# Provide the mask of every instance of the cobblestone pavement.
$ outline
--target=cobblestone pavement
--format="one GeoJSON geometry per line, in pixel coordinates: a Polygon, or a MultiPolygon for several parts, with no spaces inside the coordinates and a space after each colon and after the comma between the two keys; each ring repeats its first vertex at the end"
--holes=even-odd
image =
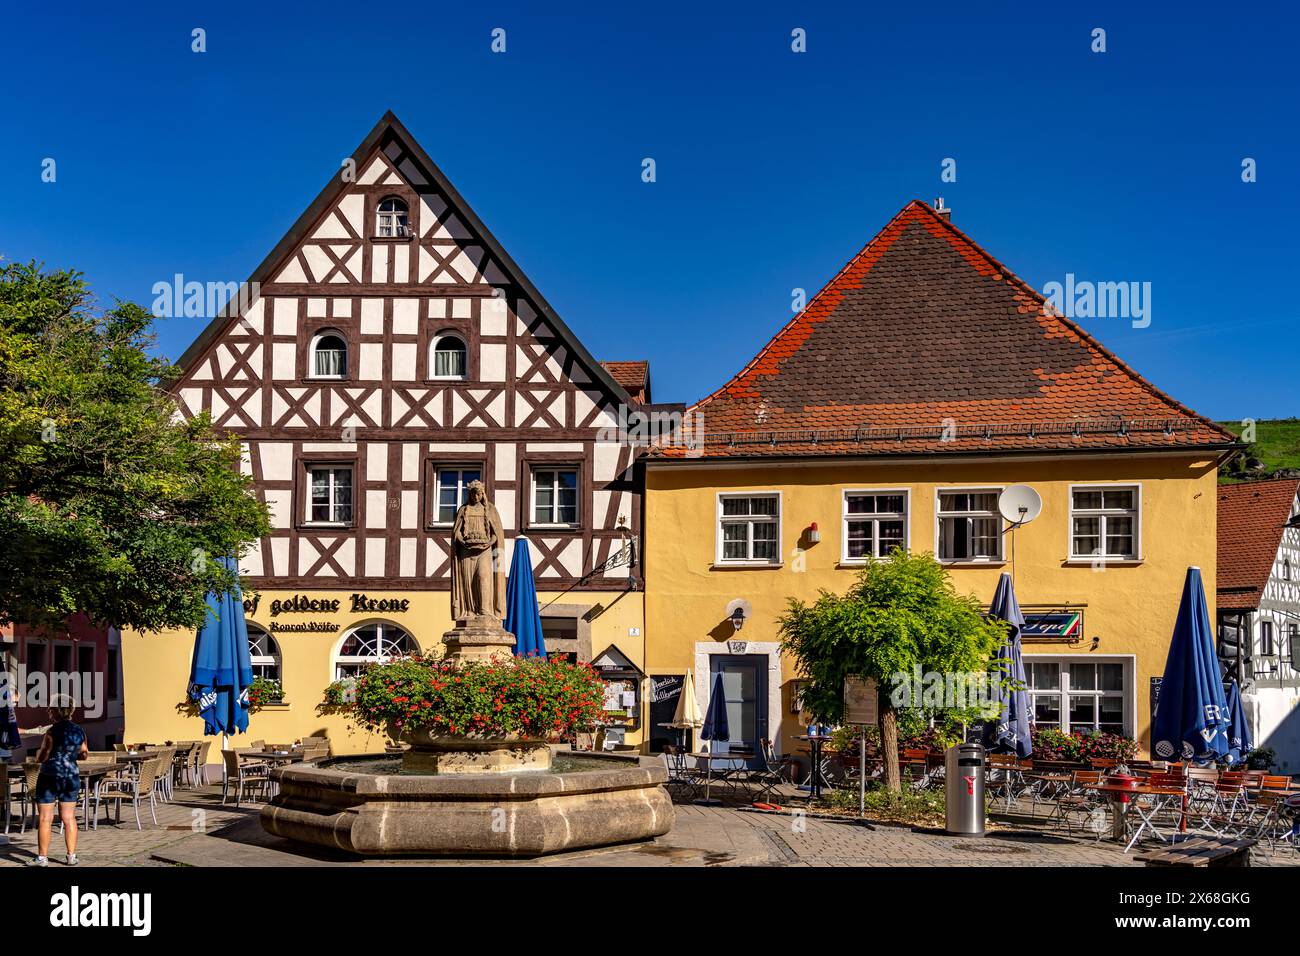
{"type": "MultiPolygon", "coordinates": [[[[1140,866],[1112,842],[1069,838],[1032,826],[993,829],[985,839],[962,839],[902,826],[878,825],[873,831],[855,821],[678,804],[676,823],[669,835],[649,843],[564,854],[531,861],[506,862],[512,866],[979,866],[1140,866]]],[[[136,830],[128,809],[120,826],[101,822],[99,829],[81,832],[80,856],[84,866],[389,866],[466,865],[466,860],[364,860],[296,845],[262,831],[256,806],[221,807],[219,788],[210,787],[197,791],[179,791],[174,802],[159,806],[157,828],[144,813],[144,830],[136,830]]],[[[16,821],[7,847],[0,846],[0,867],[23,866],[35,851],[34,827],[19,835],[16,821]]],[[[1256,864],[1296,865],[1297,855],[1283,850],[1273,857],[1261,853],[1256,864]]],[[[52,847],[52,866],[63,859],[62,840],[56,830],[52,847]]]]}

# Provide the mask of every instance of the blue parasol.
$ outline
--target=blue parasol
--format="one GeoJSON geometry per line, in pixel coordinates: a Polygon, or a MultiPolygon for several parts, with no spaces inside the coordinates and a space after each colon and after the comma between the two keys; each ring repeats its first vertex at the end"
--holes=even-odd
{"type": "Polygon", "coordinates": [[[1209,620],[1206,598],[1199,568],[1191,567],[1188,571],[1168,654],[1152,729],[1153,751],[1155,758],[1165,760],[1190,759],[1200,761],[1214,760],[1227,754],[1229,747],[1226,731],[1229,717],[1209,620]]]}
{"type": "MultiPolygon", "coordinates": [[[[209,594],[207,619],[196,635],[189,690],[190,698],[197,702],[204,722],[204,735],[231,735],[247,730],[249,722],[248,690],[253,680],[241,590],[237,583],[232,591],[220,596],[209,594]]],[[[237,576],[238,568],[233,558],[219,558],[221,564],[237,576]]]]}
{"type": "Polygon", "coordinates": [[[1248,753],[1254,749],[1250,727],[1245,714],[1240,689],[1236,679],[1229,683],[1226,698],[1226,704],[1230,722],[1228,735],[1229,745],[1227,760],[1229,764],[1235,764],[1243,760],[1248,753]]]}
{"type": "Polygon", "coordinates": [[[1008,641],[997,648],[995,660],[1005,662],[999,669],[999,679],[1005,677],[1015,681],[1015,689],[1005,690],[995,684],[994,691],[1001,699],[1001,712],[996,723],[991,721],[985,724],[985,745],[991,752],[1014,753],[1023,760],[1032,754],[1031,724],[1032,720],[1030,698],[1025,688],[1026,680],[1022,657],[1021,634],[1027,624],[1019,607],[1010,575],[1004,571],[1000,576],[988,617],[1002,621],[1009,625],[1008,641]]]}
{"type": "Polygon", "coordinates": [[[518,657],[546,657],[546,652],[532,566],[530,549],[527,539],[521,536],[515,542],[507,584],[505,629],[515,636],[514,654],[518,657]]]}

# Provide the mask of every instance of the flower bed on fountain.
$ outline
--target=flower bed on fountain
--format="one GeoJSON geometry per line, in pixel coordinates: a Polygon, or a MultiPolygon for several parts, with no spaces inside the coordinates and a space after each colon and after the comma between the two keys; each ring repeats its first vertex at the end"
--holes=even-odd
{"type": "Polygon", "coordinates": [[[262,811],[263,826],[274,834],[365,854],[468,855],[526,856],[647,838],[666,833],[673,823],[672,803],[662,786],[667,774],[660,762],[647,758],[592,755],[585,769],[552,768],[552,749],[601,717],[605,683],[590,666],[536,658],[472,660],[408,658],[369,667],[353,680],[338,682],[326,690],[325,707],[346,713],[366,731],[383,731],[406,744],[397,773],[390,758],[351,757],[277,771],[281,791],[262,811]]]}

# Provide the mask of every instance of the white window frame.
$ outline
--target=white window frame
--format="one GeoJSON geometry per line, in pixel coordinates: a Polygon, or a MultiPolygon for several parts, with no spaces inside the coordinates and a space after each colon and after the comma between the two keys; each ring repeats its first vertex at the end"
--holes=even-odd
{"type": "Polygon", "coordinates": [[[1081,483],[1068,485],[1069,500],[1067,534],[1068,562],[1074,564],[1137,564],[1143,560],[1142,532],[1142,513],[1143,489],[1140,482],[1108,482],[1104,483],[1081,483]],[[1104,545],[1106,538],[1106,517],[1111,516],[1132,516],[1134,554],[1126,556],[1113,555],[1077,554],[1074,549],[1076,538],[1074,524],[1076,514],[1086,517],[1101,517],[1099,524],[1100,541],[1104,545]],[[1086,509],[1076,510],[1074,495],[1076,491],[1087,491],[1091,490],[1133,491],[1134,497],[1134,509],[1130,512],[1121,512],[1117,509],[1086,509]]]}
{"type": "MultiPolygon", "coordinates": [[[[1027,687],[1026,691],[1030,696],[1031,723],[1036,712],[1034,697],[1054,694],[1060,697],[1061,729],[1068,733],[1078,730],[1096,730],[1096,726],[1071,727],[1069,715],[1069,696],[1120,697],[1123,701],[1122,734],[1136,740],[1136,659],[1134,655],[1078,655],[1024,654],[1023,659],[1025,665],[1049,663],[1060,665],[1059,688],[1055,691],[1037,692],[1027,687]],[[1121,664],[1124,690],[1118,692],[1095,690],[1071,689],[1068,670],[1072,664],[1086,665],[1099,664],[1121,664]]],[[[1095,719],[1100,717],[1100,702],[1094,708],[1095,719]]]]}
{"type": "Polygon", "coordinates": [[[465,473],[469,471],[477,472],[479,482],[484,480],[484,466],[480,463],[469,463],[450,462],[435,464],[433,471],[433,518],[432,525],[438,527],[451,527],[454,523],[454,512],[452,520],[441,520],[441,478],[444,473],[457,472],[457,497],[456,510],[465,503],[468,483],[465,479],[465,473]]]}
{"type": "MultiPolygon", "coordinates": [[[[778,567],[782,566],[783,544],[783,521],[784,509],[783,492],[778,490],[753,490],[748,491],[720,492],[716,493],[715,512],[715,565],[727,567],[778,567]],[[766,522],[769,516],[723,516],[723,500],[759,497],[774,498],[776,502],[776,514],[770,517],[776,524],[776,545],[773,559],[737,559],[724,557],[724,541],[723,528],[725,524],[740,523],[753,523],[755,517],[760,517],[766,522]]],[[[747,538],[749,552],[752,554],[753,535],[751,531],[747,538]]]]}
{"type": "MultiPolygon", "coordinates": [[[[560,464],[534,463],[529,468],[528,528],[553,528],[568,529],[581,527],[583,516],[583,493],[582,468],[574,464],[560,464]],[[542,522],[536,521],[538,480],[537,475],[542,472],[551,472],[556,473],[569,472],[575,475],[574,518],[572,522],[554,521],[542,522]]],[[[552,519],[556,517],[559,505],[559,482],[552,482],[553,496],[551,510],[552,519]]]]}
{"type": "Polygon", "coordinates": [[[939,486],[934,489],[934,553],[941,564],[956,565],[997,565],[1004,564],[1006,560],[1006,522],[996,508],[991,513],[969,512],[944,512],[942,508],[942,495],[947,494],[972,494],[991,493],[999,497],[1006,487],[1002,485],[974,485],[970,486],[939,486]],[[998,555],[986,557],[951,558],[941,556],[941,536],[942,520],[946,517],[955,517],[962,514],[996,518],[998,535],[998,555]]]}
{"type": "Polygon", "coordinates": [[[278,680],[283,688],[283,658],[279,643],[269,631],[259,625],[249,624],[247,628],[249,635],[250,666],[256,671],[257,668],[273,668],[273,675],[271,679],[278,680]],[[254,632],[264,638],[267,643],[267,648],[273,653],[263,654],[253,654],[254,632]]]}
{"type": "Polygon", "coordinates": [[[392,193],[381,198],[376,207],[376,230],[375,234],[377,238],[408,238],[412,235],[410,227],[410,207],[408,202],[399,196],[392,193]],[[384,210],[383,206],[389,202],[394,202],[400,204],[400,209],[384,210]]]}
{"type": "Polygon", "coordinates": [[[355,523],[357,502],[356,469],[352,464],[337,464],[322,462],[305,464],[305,507],[304,524],[316,527],[350,527],[355,523]],[[328,506],[331,517],[325,520],[317,520],[313,519],[314,489],[314,474],[318,471],[329,472],[329,501],[328,506]],[[339,486],[336,482],[335,472],[348,471],[351,476],[350,486],[349,516],[346,520],[333,517],[340,505],[335,493],[339,486]]]}
{"type": "Polygon", "coordinates": [[[342,380],[347,377],[350,357],[347,337],[337,330],[333,329],[323,329],[314,334],[311,340],[308,355],[308,361],[307,378],[321,380],[342,380]],[[315,360],[322,338],[337,338],[343,344],[342,355],[342,371],[338,374],[331,374],[317,373],[315,360]]]}
{"type": "Polygon", "coordinates": [[[884,556],[852,557],[848,554],[849,534],[849,521],[873,521],[873,546],[878,546],[879,542],[877,524],[880,516],[876,514],[850,514],[848,510],[848,497],[853,496],[874,496],[901,495],[903,499],[903,509],[901,516],[903,531],[901,546],[905,551],[910,550],[910,533],[911,493],[909,488],[852,488],[843,490],[841,497],[841,521],[840,525],[841,547],[841,563],[845,565],[864,565],[873,560],[879,560],[884,556]]]}
{"type": "Polygon", "coordinates": [[[356,624],[349,628],[335,646],[330,659],[330,682],[355,675],[339,673],[339,666],[353,667],[373,663],[383,663],[400,658],[402,654],[385,654],[400,638],[390,639],[384,631],[389,630],[398,632],[408,638],[411,646],[410,653],[417,654],[421,652],[420,645],[414,636],[408,629],[397,623],[385,620],[368,620],[356,624]],[[376,655],[342,655],[342,650],[348,641],[360,630],[372,626],[376,627],[376,655]]]}
{"type": "Polygon", "coordinates": [[[463,336],[454,332],[444,332],[435,335],[430,345],[429,360],[429,376],[430,380],[451,381],[464,381],[468,379],[469,369],[469,355],[468,344],[463,336]],[[459,374],[441,375],[436,372],[437,364],[436,360],[439,344],[448,339],[453,340],[459,343],[464,362],[464,370],[459,374]]]}

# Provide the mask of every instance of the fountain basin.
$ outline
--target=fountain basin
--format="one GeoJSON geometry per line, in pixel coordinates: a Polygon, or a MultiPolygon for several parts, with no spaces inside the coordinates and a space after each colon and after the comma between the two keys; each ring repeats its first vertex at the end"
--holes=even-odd
{"type": "Polygon", "coordinates": [[[671,830],[675,812],[665,787],[666,767],[654,758],[583,754],[609,767],[568,772],[468,773],[365,773],[354,769],[372,759],[381,767],[391,766],[381,756],[337,758],[317,765],[288,767],[274,772],[281,790],[261,811],[262,826],[274,835],[363,855],[472,856],[523,857],[650,839],[671,830]]]}

